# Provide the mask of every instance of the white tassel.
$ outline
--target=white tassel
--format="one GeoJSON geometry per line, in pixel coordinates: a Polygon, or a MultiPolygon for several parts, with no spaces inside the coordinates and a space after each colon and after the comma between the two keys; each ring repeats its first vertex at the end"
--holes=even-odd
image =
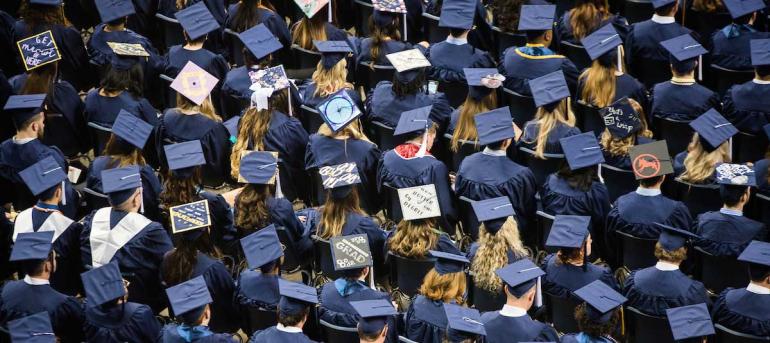
{"type": "Polygon", "coordinates": [[[275,198],[277,199],[284,198],[284,196],[281,188],[280,177],[280,173],[278,170],[276,173],[276,178],[275,182],[276,186],[276,193],[275,198]]]}
{"type": "Polygon", "coordinates": [[[536,287],[535,304],[536,307],[542,307],[543,305],[542,295],[541,284],[541,277],[537,277],[536,287]]]}
{"type": "Polygon", "coordinates": [[[701,81],[702,81],[702,55],[699,55],[698,58],[698,80],[701,81]]]}
{"type": "Polygon", "coordinates": [[[290,85],[287,90],[288,92],[288,106],[289,116],[292,117],[293,117],[292,103],[292,100],[291,96],[292,90],[291,85],[290,85]]]}
{"type": "Polygon", "coordinates": [[[403,23],[404,37],[404,41],[408,41],[407,24],[407,13],[403,13],[403,23]]]}
{"type": "Polygon", "coordinates": [[[61,184],[61,194],[62,194],[61,198],[61,202],[63,206],[66,206],[66,196],[65,181],[62,181],[61,184]]]}
{"type": "Polygon", "coordinates": [[[623,73],[622,62],[622,56],[621,54],[622,50],[621,45],[618,45],[617,50],[617,70],[619,73],[623,73]]]}
{"type": "Polygon", "coordinates": [[[143,190],[144,189],[140,188],[140,213],[144,214],[145,210],[144,207],[143,194],[143,190]]]}
{"type": "Polygon", "coordinates": [[[328,9],[328,22],[331,23],[333,22],[333,13],[332,4],[332,0],[329,0],[328,5],[327,3],[328,9]]]}
{"type": "Polygon", "coordinates": [[[425,132],[423,135],[421,144],[420,148],[417,153],[416,157],[424,157],[425,154],[427,150],[427,143],[428,135],[428,131],[427,128],[425,132]]]}

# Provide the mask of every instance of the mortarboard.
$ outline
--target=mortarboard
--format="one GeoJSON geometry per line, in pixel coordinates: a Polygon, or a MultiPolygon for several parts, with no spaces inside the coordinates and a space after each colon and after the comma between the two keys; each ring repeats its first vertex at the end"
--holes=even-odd
{"type": "Polygon", "coordinates": [[[144,46],[138,43],[106,42],[110,48],[115,54],[123,56],[144,57],[149,57],[149,54],[144,47],[144,46]]]}
{"type": "Polygon", "coordinates": [[[604,108],[600,109],[599,113],[602,115],[605,125],[613,137],[622,139],[627,137],[634,133],[638,132],[641,127],[641,121],[638,114],[631,105],[627,97],[625,97],[604,108]]]}
{"type": "Polygon", "coordinates": [[[528,258],[524,258],[510,264],[495,271],[496,275],[502,279],[506,283],[508,291],[515,297],[520,298],[535,286],[538,278],[546,274],[544,271],[528,258]]]}
{"type": "Polygon", "coordinates": [[[754,240],[753,239],[738,257],[737,260],[739,261],[751,263],[768,267],[770,267],[770,243],[754,240]]]}
{"type": "Polygon", "coordinates": [[[373,265],[372,255],[368,239],[366,234],[354,234],[356,235],[338,236],[330,238],[330,248],[334,270],[339,271],[360,269],[373,265]]]}
{"type": "Polygon", "coordinates": [[[10,255],[9,261],[38,260],[45,260],[47,259],[52,248],[52,243],[55,232],[53,231],[41,231],[37,232],[32,232],[18,233],[10,255]]]}
{"type": "Polygon", "coordinates": [[[474,99],[479,101],[501,86],[506,77],[500,74],[498,70],[494,68],[463,68],[464,75],[469,88],[469,96],[474,99]]]}
{"type": "Polygon", "coordinates": [[[139,149],[143,149],[153,129],[152,125],[147,123],[140,118],[122,109],[121,109],[112,127],[112,133],[118,137],[139,149]]]}
{"type": "Polygon", "coordinates": [[[191,323],[198,319],[205,309],[205,305],[212,303],[213,301],[205,281],[204,277],[201,275],[174,286],[170,287],[165,290],[175,317],[181,318],[185,323],[191,323]]]}
{"type": "Polygon", "coordinates": [[[331,166],[322,166],[318,171],[321,177],[324,189],[330,190],[331,196],[336,199],[340,199],[346,197],[350,192],[353,186],[361,183],[361,180],[356,163],[348,162],[331,166]]]}
{"type": "Polygon", "coordinates": [[[676,61],[682,62],[700,56],[709,52],[689,34],[685,34],[660,42],[660,44],[674,57],[676,61]]]}
{"type": "Polygon", "coordinates": [[[57,343],[50,319],[50,315],[46,312],[41,312],[6,322],[10,337],[11,342],[16,343],[57,343]]]}
{"type": "Polygon", "coordinates": [[[437,196],[436,189],[434,184],[423,185],[405,188],[399,188],[397,191],[399,197],[399,201],[402,212],[403,220],[409,221],[412,220],[437,217],[441,215],[440,204],[437,196]]]}
{"type": "Polygon", "coordinates": [[[140,57],[134,56],[122,55],[116,54],[112,54],[110,61],[110,66],[113,70],[122,71],[128,71],[132,69],[136,64],[140,62],[140,57]]]}
{"type": "Polygon", "coordinates": [[[511,203],[508,197],[502,196],[483,200],[475,201],[471,203],[474,212],[478,220],[479,221],[484,223],[485,228],[490,234],[495,235],[506,221],[508,217],[515,215],[515,212],[511,203]]]}
{"type": "Polygon", "coordinates": [[[257,59],[261,59],[284,47],[279,41],[264,24],[260,24],[240,33],[238,36],[244,45],[257,59]]]}
{"type": "Polygon", "coordinates": [[[677,228],[659,223],[654,223],[661,231],[659,236],[658,241],[662,247],[668,251],[676,250],[682,247],[687,243],[688,239],[695,238],[699,238],[699,236],[689,231],[677,228]]]}
{"type": "Polygon", "coordinates": [[[110,203],[114,206],[120,205],[131,197],[137,188],[142,187],[142,181],[140,171],[140,167],[135,165],[103,170],[101,173],[103,192],[108,195],[110,203]]]}
{"type": "Polygon", "coordinates": [[[197,105],[201,105],[220,80],[218,79],[191,61],[188,61],[171,84],[170,87],[184,96],[197,105]]]}
{"type": "Polygon", "coordinates": [[[239,182],[245,182],[251,184],[261,184],[265,185],[274,184],[275,182],[278,169],[278,155],[276,152],[256,151],[251,151],[243,155],[240,161],[239,176],[239,182]]]}
{"type": "Polygon", "coordinates": [[[641,145],[632,146],[629,152],[630,158],[632,162],[632,168],[637,180],[650,178],[673,173],[673,168],[667,145],[665,140],[641,145]]]}
{"type": "Polygon", "coordinates": [[[623,43],[619,35],[612,24],[607,24],[582,39],[581,43],[592,60],[595,60],[623,43]]]}
{"type": "Polygon", "coordinates": [[[712,108],[689,123],[689,126],[697,132],[704,149],[710,152],[718,148],[723,143],[739,132],[727,119],[726,119],[718,112],[712,108]]]}
{"type": "Polygon", "coordinates": [[[207,228],[212,224],[211,219],[208,201],[204,199],[199,201],[175,206],[169,208],[169,215],[173,234],[182,234],[182,238],[188,241],[194,241],[203,233],[203,229],[207,228]]]}
{"type": "Polygon", "coordinates": [[[443,305],[448,324],[447,331],[447,341],[451,343],[464,342],[468,339],[474,339],[478,336],[486,336],[485,326],[481,321],[481,316],[478,310],[450,303],[443,305]]]}
{"type": "Polygon", "coordinates": [[[282,64],[274,67],[260,69],[255,71],[249,71],[249,77],[252,85],[257,84],[261,88],[270,88],[276,91],[288,88],[291,84],[282,64]]]}
{"type": "Polygon", "coordinates": [[[476,1],[460,0],[444,0],[442,4],[439,23],[439,27],[469,30],[473,27],[476,8],[476,1]]]}
{"type": "Polygon", "coordinates": [[[766,66],[770,65],[770,39],[753,39],[750,41],[751,55],[751,60],[752,66],[766,66]]]}
{"type": "Polygon", "coordinates": [[[136,13],[134,6],[131,0],[96,0],[95,4],[100,16],[102,23],[106,23],[129,16],[136,13]]]}
{"type": "Polygon", "coordinates": [[[763,0],[724,0],[724,4],[727,8],[732,18],[735,19],[752,13],[764,9],[766,6],[763,0]]]}
{"type": "Polygon", "coordinates": [[[311,18],[321,10],[324,6],[328,4],[330,0],[294,0],[294,2],[300,9],[307,18],[311,18]]]}
{"type": "Polygon", "coordinates": [[[211,32],[220,28],[219,24],[208,9],[205,3],[201,1],[190,6],[175,13],[175,16],[191,40],[197,39],[211,32]]]}
{"type": "Polygon", "coordinates": [[[61,167],[53,157],[49,156],[17,173],[30,190],[33,195],[37,196],[46,191],[60,184],[67,179],[67,175],[61,167]]]}
{"type": "Polygon", "coordinates": [[[747,186],[757,186],[754,169],[750,166],[742,164],[719,163],[716,167],[716,180],[718,184],[726,185],[747,186]]]}
{"type": "Polygon", "coordinates": [[[372,335],[381,332],[387,323],[387,318],[399,314],[390,302],[384,299],[373,300],[353,301],[349,302],[349,303],[361,318],[358,324],[358,329],[362,332],[368,335],[372,335]]]}
{"type": "Polygon", "coordinates": [[[283,254],[283,249],[276,231],[275,226],[272,224],[240,239],[240,243],[250,269],[257,269],[280,258],[283,254]]]}
{"type": "Polygon", "coordinates": [[[348,125],[360,116],[362,113],[348,93],[348,89],[343,88],[327,98],[326,100],[317,105],[317,109],[323,120],[334,133],[338,132],[348,125]]]}
{"type": "Polygon", "coordinates": [[[573,293],[587,303],[586,312],[590,319],[599,322],[604,323],[611,319],[613,309],[620,307],[627,299],[609,286],[599,280],[593,282],[575,291],[573,293]]]}
{"type": "Polygon", "coordinates": [[[518,28],[519,31],[544,31],[553,29],[556,9],[556,5],[523,5],[520,12],[518,28]]]}
{"type": "Polygon", "coordinates": [[[379,27],[384,27],[390,24],[398,15],[407,13],[406,6],[404,0],[372,0],[373,10],[373,20],[375,25],[379,27]]]}
{"type": "Polygon", "coordinates": [[[315,288],[299,283],[279,279],[279,291],[281,298],[278,305],[279,311],[281,314],[294,315],[299,313],[309,306],[313,305],[318,303],[318,296],[315,288]]]}
{"type": "Polygon", "coordinates": [[[574,171],[578,169],[597,165],[605,162],[601,148],[593,132],[588,132],[559,139],[570,169],[574,171]]]}
{"type": "Polygon", "coordinates": [[[347,41],[324,41],[314,40],[313,43],[316,48],[322,55],[321,62],[324,70],[329,70],[342,60],[346,58],[349,54],[353,52],[347,41]]]}
{"type": "Polygon", "coordinates": [[[29,3],[33,5],[37,5],[54,6],[59,6],[62,4],[62,0],[29,0],[29,3]]]}
{"type": "Polygon", "coordinates": [[[678,0],[652,0],[652,5],[654,9],[657,9],[665,6],[669,4],[673,3],[678,0]]]}
{"type": "Polygon", "coordinates": [[[513,128],[513,122],[509,106],[505,106],[494,110],[478,114],[474,118],[475,124],[479,139],[478,144],[483,146],[515,137],[515,132],[513,128]]]}
{"type": "Polygon", "coordinates": [[[465,266],[470,262],[465,256],[451,253],[432,250],[429,250],[429,256],[436,258],[434,264],[434,268],[439,275],[444,275],[450,273],[464,272],[465,266]]]}
{"type": "Polygon", "coordinates": [[[715,330],[707,305],[703,303],[698,304],[673,308],[666,309],[666,315],[675,341],[679,341],[691,338],[702,337],[715,334],[715,330]]]}
{"type": "Polygon", "coordinates": [[[403,83],[409,83],[419,76],[425,67],[430,67],[431,65],[428,59],[417,49],[412,49],[386,55],[386,57],[391,64],[396,70],[396,78],[403,83]]]}
{"type": "Polygon", "coordinates": [[[4,110],[11,113],[14,122],[17,128],[22,126],[26,122],[37,115],[44,110],[43,108],[45,100],[47,96],[46,94],[31,94],[27,95],[13,95],[9,97],[4,107],[4,110]]]}
{"type": "Polygon", "coordinates": [[[25,69],[28,71],[62,59],[61,55],[53,35],[52,31],[49,30],[44,32],[22,39],[17,42],[17,46],[21,55],[25,69]]]}
{"type": "Polygon", "coordinates": [[[203,152],[202,146],[199,140],[189,141],[175,144],[165,145],[164,149],[169,169],[172,170],[178,170],[202,165],[206,164],[205,156],[203,152]]]}
{"type": "Polygon", "coordinates": [[[551,104],[556,104],[563,99],[570,97],[570,92],[563,74],[561,70],[558,70],[537,78],[528,81],[536,106],[541,107],[551,104]]]}
{"type": "Polygon", "coordinates": [[[403,112],[402,113],[393,134],[395,136],[411,133],[420,133],[426,130],[432,122],[429,118],[432,109],[432,105],[427,106],[403,112]]]}
{"type": "Polygon", "coordinates": [[[93,307],[101,305],[118,298],[123,297],[126,293],[121,272],[117,262],[111,262],[84,272],[80,274],[87,299],[87,307],[93,307]]]}
{"type": "Polygon", "coordinates": [[[549,247],[566,248],[581,248],[589,234],[590,217],[586,216],[568,215],[556,215],[545,245],[549,247]]]}

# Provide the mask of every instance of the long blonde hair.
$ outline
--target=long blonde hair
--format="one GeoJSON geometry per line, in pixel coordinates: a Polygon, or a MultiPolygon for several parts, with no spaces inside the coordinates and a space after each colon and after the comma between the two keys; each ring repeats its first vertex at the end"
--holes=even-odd
{"type": "Polygon", "coordinates": [[[577,40],[581,40],[592,32],[601,25],[602,22],[610,16],[608,0],[578,0],[574,8],[570,10],[570,20],[569,24],[572,29],[573,35],[577,40]]]}
{"type": "Polygon", "coordinates": [[[324,239],[328,239],[342,235],[342,230],[346,222],[347,215],[352,212],[360,214],[365,214],[360,207],[357,189],[353,187],[348,195],[341,199],[335,199],[328,192],[326,202],[321,210],[320,221],[318,227],[318,236],[324,239]]]}
{"type": "Polygon", "coordinates": [[[294,27],[292,33],[292,43],[295,44],[304,49],[311,50],[316,50],[313,42],[314,40],[323,41],[327,41],[326,29],[327,16],[325,11],[321,10],[312,18],[303,17],[294,27]]]}
{"type": "Polygon", "coordinates": [[[176,101],[177,109],[184,111],[193,111],[198,112],[205,117],[220,123],[222,122],[222,118],[217,114],[212,103],[210,96],[206,97],[203,102],[199,106],[181,94],[177,93],[176,101]]]}
{"type": "Polygon", "coordinates": [[[316,87],[313,95],[319,97],[326,97],[344,88],[353,89],[353,85],[346,81],[347,75],[347,63],[345,59],[342,59],[329,70],[324,69],[321,60],[317,65],[316,69],[312,75],[312,79],[316,87]]]}
{"type": "Polygon", "coordinates": [[[646,121],[646,117],[642,107],[635,99],[628,98],[629,103],[636,112],[640,120],[641,126],[638,132],[627,137],[623,138],[616,138],[610,133],[608,129],[605,129],[601,137],[601,145],[603,149],[611,155],[616,156],[628,156],[630,150],[635,144],[638,136],[649,138],[652,138],[653,134],[649,129],[646,121]]]}
{"type": "Polygon", "coordinates": [[[520,238],[517,224],[513,217],[509,217],[500,229],[495,235],[488,232],[483,222],[479,229],[479,247],[471,263],[470,271],[473,275],[474,282],[476,286],[491,292],[495,292],[499,291],[502,285],[502,281],[495,273],[496,270],[505,266],[515,261],[509,261],[507,251],[512,250],[515,256],[523,257],[528,255],[520,238]]]}
{"type": "Polygon", "coordinates": [[[361,140],[371,142],[361,129],[361,126],[358,120],[354,121],[336,133],[333,132],[329,126],[325,123],[320,126],[317,132],[317,134],[322,136],[331,138],[343,136],[346,136],[351,139],[361,140]]]}
{"type": "Polygon", "coordinates": [[[729,146],[728,142],[725,142],[712,152],[708,152],[701,144],[698,133],[696,131],[688,147],[688,152],[684,162],[685,171],[679,177],[680,180],[690,183],[697,184],[702,183],[710,177],[714,173],[716,164],[723,162],[730,163],[729,146]]]}
{"type": "Polygon", "coordinates": [[[455,128],[450,144],[450,148],[453,152],[457,152],[460,146],[460,140],[471,141],[478,141],[478,134],[475,124],[474,117],[478,114],[490,111],[497,108],[497,97],[494,91],[480,100],[473,99],[469,94],[463,104],[459,109],[459,114],[455,128]]]}
{"type": "Polygon", "coordinates": [[[239,126],[237,138],[230,157],[231,161],[231,177],[238,180],[241,156],[247,150],[251,141],[251,150],[256,151],[264,151],[264,138],[268,131],[271,119],[272,111],[268,105],[268,109],[259,110],[255,107],[249,107],[241,118],[239,126]]]}
{"type": "Polygon", "coordinates": [[[425,276],[421,285],[419,293],[432,300],[447,303],[451,301],[461,304],[464,300],[464,295],[467,287],[465,273],[461,272],[449,273],[441,275],[432,268],[425,276]]]}
{"type": "Polygon", "coordinates": [[[567,99],[562,99],[560,103],[551,111],[546,110],[543,106],[538,108],[535,117],[535,121],[539,124],[537,137],[536,138],[535,157],[542,159],[545,159],[545,150],[547,143],[548,137],[557,124],[560,122],[574,128],[576,120],[574,115],[570,108],[567,105],[567,99]]]}
{"type": "Polygon", "coordinates": [[[390,238],[387,243],[390,251],[400,256],[409,258],[418,259],[424,258],[428,254],[428,250],[434,249],[438,243],[440,232],[435,229],[436,220],[430,219],[419,219],[417,220],[402,220],[397,226],[395,233],[390,238]]]}

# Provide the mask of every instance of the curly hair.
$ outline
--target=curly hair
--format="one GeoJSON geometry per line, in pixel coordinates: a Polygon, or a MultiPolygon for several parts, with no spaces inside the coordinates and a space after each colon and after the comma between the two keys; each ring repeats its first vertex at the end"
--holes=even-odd
{"type": "Polygon", "coordinates": [[[236,198],[233,206],[235,215],[234,222],[240,237],[244,237],[260,229],[269,225],[271,217],[267,205],[267,199],[273,196],[275,185],[247,184],[236,198]]]}
{"type": "Polygon", "coordinates": [[[436,224],[435,219],[420,219],[418,220],[403,220],[398,223],[395,233],[390,238],[387,243],[389,250],[399,256],[416,259],[424,258],[430,250],[435,248],[439,240],[440,232],[434,228],[436,224]]]}
{"type": "Polygon", "coordinates": [[[496,92],[493,91],[479,101],[468,95],[464,103],[459,109],[459,114],[456,126],[450,142],[450,148],[454,153],[460,149],[460,140],[473,141],[478,141],[478,134],[475,124],[474,117],[478,114],[490,111],[497,108],[497,99],[496,92]]]}
{"type": "Polygon", "coordinates": [[[353,89],[353,85],[346,81],[347,75],[347,61],[343,59],[338,62],[338,63],[328,70],[323,67],[323,62],[319,61],[312,75],[312,80],[315,84],[315,90],[313,95],[319,97],[326,97],[344,88],[353,89]]]}
{"type": "Polygon", "coordinates": [[[502,281],[495,273],[496,270],[505,266],[514,261],[509,261],[507,252],[512,250],[516,257],[526,257],[527,253],[521,240],[517,224],[513,217],[509,217],[498,232],[494,234],[489,233],[483,223],[481,225],[479,229],[479,246],[471,264],[470,270],[473,275],[474,282],[476,286],[491,292],[498,292],[502,286],[502,281]]]}
{"type": "Polygon", "coordinates": [[[577,0],[574,8],[569,11],[570,19],[569,25],[572,29],[574,37],[579,40],[581,40],[596,29],[611,15],[609,11],[609,5],[607,0],[577,0]]]}
{"type": "Polygon", "coordinates": [[[436,301],[447,302],[454,301],[459,304],[463,303],[466,289],[466,277],[464,272],[448,273],[441,276],[435,269],[431,269],[425,276],[420,288],[419,293],[432,300],[436,301]]]}
{"type": "Polygon", "coordinates": [[[721,0],[694,0],[691,6],[694,11],[708,13],[714,13],[720,11],[725,11],[725,6],[721,0]]]}
{"type": "Polygon", "coordinates": [[[686,247],[681,247],[675,250],[671,251],[664,248],[660,243],[656,243],[655,248],[654,254],[657,259],[665,262],[676,263],[680,263],[687,259],[687,251],[686,247]]]}
{"type": "Polygon", "coordinates": [[[589,318],[587,312],[585,303],[582,303],[576,307],[574,312],[576,321],[581,332],[591,337],[596,338],[611,335],[620,321],[620,309],[614,309],[610,319],[604,323],[597,322],[589,318]]]}
{"type": "Polygon", "coordinates": [[[57,25],[70,26],[70,24],[65,15],[63,6],[55,6],[31,4],[28,0],[24,0],[19,9],[20,16],[30,31],[39,26],[57,25]]]}
{"type": "Polygon", "coordinates": [[[164,177],[163,190],[160,196],[161,205],[166,208],[189,203],[199,200],[199,197],[197,193],[197,188],[202,182],[201,171],[200,167],[195,167],[195,171],[191,177],[182,178],[174,176],[171,171],[168,171],[164,177]]]}
{"type": "Polygon", "coordinates": [[[526,4],[526,1],[522,0],[493,0],[490,6],[495,18],[495,22],[504,32],[513,33],[518,31],[518,23],[522,5],[526,4]]]}
{"type": "Polygon", "coordinates": [[[699,184],[709,179],[714,172],[715,166],[719,163],[728,163],[731,161],[729,151],[729,144],[726,142],[722,144],[716,149],[710,152],[705,149],[702,144],[698,134],[696,131],[687,149],[687,155],[684,161],[685,170],[678,178],[683,181],[694,184],[699,184]]]}

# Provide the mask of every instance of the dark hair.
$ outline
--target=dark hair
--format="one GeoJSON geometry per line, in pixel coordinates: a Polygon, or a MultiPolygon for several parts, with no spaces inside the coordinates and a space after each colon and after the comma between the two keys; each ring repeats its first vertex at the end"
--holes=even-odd
{"type": "Polygon", "coordinates": [[[371,59],[371,63],[375,64],[380,55],[382,45],[383,45],[387,38],[397,41],[401,41],[401,35],[399,30],[400,22],[400,17],[396,15],[390,23],[383,27],[373,24],[373,15],[370,21],[371,34],[370,32],[371,40],[370,51],[371,59]]]}
{"type": "Polygon", "coordinates": [[[674,8],[677,4],[678,6],[678,1],[676,1],[674,2],[655,9],[654,13],[660,16],[668,14],[672,8],[674,8]]]}
{"type": "Polygon", "coordinates": [[[305,319],[309,312],[309,307],[304,307],[300,313],[290,315],[282,312],[283,311],[279,311],[278,322],[285,326],[295,326],[301,322],[305,319]]]}
{"type": "Polygon", "coordinates": [[[124,25],[127,23],[127,16],[123,16],[125,17],[121,17],[108,22],[107,21],[107,25],[111,26],[115,26],[124,25]]]}
{"type": "Polygon", "coordinates": [[[214,258],[218,254],[213,246],[209,233],[205,230],[198,238],[192,241],[182,238],[177,240],[175,249],[166,254],[161,265],[161,277],[167,286],[172,286],[186,281],[192,278],[197,259],[198,252],[214,252],[214,258]]]}
{"type": "Polygon", "coordinates": [[[672,60],[671,65],[675,73],[681,75],[686,74],[693,71],[697,66],[697,58],[694,58],[683,61],[676,61],[672,60]]]}
{"type": "Polygon", "coordinates": [[[487,144],[487,147],[492,150],[499,150],[501,149],[503,144],[506,141],[504,140],[500,141],[487,144]]]}
{"type": "Polygon", "coordinates": [[[127,91],[135,98],[143,97],[144,80],[143,69],[141,63],[135,63],[130,70],[121,70],[107,66],[105,74],[100,83],[100,88],[107,92],[112,92],[127,91]]]}
{"type": "Polygon", "coordinates": [[[753,15],[756,12],[752,12],[750,13],[733,19],[732,22],[736,24],[741,25],[749,24],[750,20],[752,19],[753,15]]]}
{"type": "Polygon", "coordinates": [[[610,319],[606,323],[601,323],[590,319],[587,313],[586,307],[587,307],[586,303],[582,303],[576,307],[574,315],[581,332],[591,337],[596,338],[612,334],[618,323],[620,318],[619,309],[614,309],[610,319]]]}
{"type": "Polygon", "coordinates": [[[546,30],[529,30],[524,32],[527,38],[527,42],[530,43],[542,37],[548,31],[546,30]]]}
{"type": "Polygon", "coordinates": [[[267,274],[273,272],[276,268],[280,268],[281,266],[281,258],[279,258],[275,260],[267,263],[259,267],[261,273],[263,274],[267,274]]]}
{"type": "Polygon", "coordinates": [[[351,269],[340,271],[340,276],[351,281],[355,281],[363,275],[365,268],[353,268],[355,269],[351,269]]]}
{"type": "Polygon", "coordinates": [[[23,260],[18,262],[19,269],[24,275],[35,276],[42,274],[44,271],[44,266],[46,262],[53,262],[54,253],[52,249],[45,260],[23,260]]]}
{"type": "Polygon", "coordinates": [[[756,66],[755,69],[756,73],[761,77],[765,77],[770,76],[770,65],[765,65],[761,66],[756,66]]]}
{"type": "Polygon", "coordinates": [[[377,340],[380,336],[387,325],[378,331],[374,333],[369,333],[362,331],[362,330],[359,324],[358,329],[358,333],[360,340],[368,342],[373,342],[377,340]]]}
{"type": "Polygon", "coordinates": [[[566,180],[571,188],[584,192],[589,191],[593,182],[597,181],[597,174],[595,166],[590,166],[572,171],[566,161],[563,161],[561,167],[557,173],[557,176],[566,180]]]}
{"type": "Polygon", "coordinates": [[[14,124],[16,127],[17,131],[23,130],[28,128],[30,126],[35,122],[41,119],[41,118],[44,119],[44,114],[38,113],[39,114],[35,115],[21,124],[22,125],[16,125],[16,123],[14,120],[14,124]]]}
{"type": "Polygon", "coordinates": [[[204,43],[207,39],[208,35],[206,34],[203,35],[195,39],[191,39],[186,31],[183,31],[183,34],[185,42],[189,44],[200,44],[204,43]]]}
{"type": "Polygon", "coordinates": [[[392,82],[392,89],[396,97],[400,98],[409,95],[413,95],[419,93],[422,89],[425,82],[425,74],[424,70],[420,70],[418,76],[408,83],[404,83],[399,80],[395,74],[392,82]]]}
{"type": "Polygon", "coordinates": [[[236,211],[236,215],[233,219],[240,237],[244,237],[261,229],[270,224],[271,216],[268,205],[268,200],[273,197],[275,190],[275,185],[247,184],[236,198],[233,207],[236,211]]]}
{"type": "Polygon", "coordinates": [[[496,25],[506,32],[512,33],[518,31],[518,26],[521,8],[522,4],[526,4],[526,1],[520,0],[493,0],[490,5],[494,16],[496,25]]]}
{"type": "Polygon", "coordinates": [[[450,34],[452,37],[456,37],[460,36],[466,32],[466,31],[470,31],[469,30],[458,28],[450,28],[450,34]]]}
{"type": "Polygon", "coordinates": [[[753,263],[749,263],[748,265],[750,280],[756,282],[763,282],[766,278],[770,277],[770,267],[758,264],[753,263]]]}
{"type": "Polygon", "coordinates": [[[55,186],[45,190],[38,195],[37,198],[46,201],[44,200],[49,200],[53,198],[57,189],[61,188],[61,184],[58,184],[55,186]]]}
{"type": "Polygon", "coordinates": [[[643,187],[647,187],[645,188],[651,187],[659,183],[664,177],[664,175],[659,175],[657,176],[639,180],[639,184],[643,187]]]}
{"type": "Polygon", "coordinates": [[[720,194],[722,201],[726,206],[733,207],[739,204],[741,198],[746,192],[748,188],[747,186],[733,185],[721,185],[720,190],[720,194]]]}
{"type": "Polygon", "coordinates": [[[241,0],[234,15],[231,24],[231,29],[237,32],[242,32],[248,30],[248,29],[261,23],[261,17],[257,10],[261,7],[266,8],[274,12],[274,9],[269,2],[260,0],[241,0]]]}

